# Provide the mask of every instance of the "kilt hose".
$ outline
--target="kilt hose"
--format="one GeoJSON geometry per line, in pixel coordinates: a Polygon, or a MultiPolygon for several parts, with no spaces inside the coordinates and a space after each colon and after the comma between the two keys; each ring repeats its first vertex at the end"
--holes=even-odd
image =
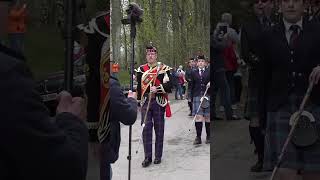
{"type": "MultiPolygon", "coordinates": [[[[145,154],[145,158],[149,158],[152,159],[152,146],[153,126],[154,128],[156,137],[155,140],[155,156],[157,159],[161,159],[163,150],[164,130],[165,121],[164,117],[165,111],[165,107],[161,107],[156,101],[155,98],[151,98],[150,104],[145,124],[145,126],[142,133],[143,139],[144,150],[145,154]]],[[[142,123],[146,112],[148,102],[148,98],[141,109],[141,113],[142,123]]]]}

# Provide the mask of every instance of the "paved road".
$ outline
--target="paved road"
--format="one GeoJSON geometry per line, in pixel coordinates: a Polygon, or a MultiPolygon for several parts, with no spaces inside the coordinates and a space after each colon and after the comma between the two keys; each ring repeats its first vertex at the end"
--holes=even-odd
{"type": "Polygon", "coordinates": [[[248,121],[244,120],[234,121],[229,122],[225,121],[215,121],[213,127],[214,137],[214,141],[211,147],[211,157],[212,165],[211,169],[213,180],[267,180],[270,174],[271,173],[250,173],[249,170],[251,165],[255,163],[257,157],[253,154],[254,146],[250,144],[248,130],[248,121]]]}
{"type": "MultiPolygon", "coordinates": [[[[164,149],[162,163],[159,165],[152,164],[149,168],[142,168],[141,163],[144,158],[143,148],[142,143],[139,147],[141,136],[140,115],[137,121],[133,127],[132,160],[132,180],[197,180],[210,180],[210,145],[206,144],[196,147],[192,144],[195,137],[195,132],[193,127],[190,132],[188,131],[192,121],[192,118],[188,117],[188,113],[189,113],[186,100],[180,100],[178,101],[173,101],[171,106],[173,114],[171,118],[166,120],[165,130],[164,149]],[[138,149],[138,154],[135,153],[138,149]]],[[[128,152],[128,127],[121,127],[122,139],[120,150],[120,156],[117,162],[113,166],[114,180],[126,180],[128,177],[128,160],[126,159],[128,152]]],[[[205,133],[203,133],[203,138],[205,138],[205,133]]]]}
{"type": "MultiPolygon", "coordinates": [[[[162,163],[159,165],[152,164],[149,168],[142,168],[141,163],[144,159],[144,155],[142,143],[140,145],[141,138],[140,113],[138,114],[138,118],[132,129],[133,132],[132,137],[132,170],[131,179],[134,180],[193,180],[197,179],[200,180],[210,180],[210,145],[206,144],[196,147],[192,144],[195,137],[195,133],[194,126],[190,126],[192,121],[192,117],[188,117],[189,112],[186,100],[172,100],[171,104],[171,108],[173,115],[171,118],[166,119],[165,131],[164,148],[162,163]],[[192,127],[190,133],[189,131],[189,127],[192,127]]],[[[127,158],[128,152],[128,136],[129,128],[126,126],[121,126],[121,135],[122,139],[120,147],[120,152],[118,161],[112,165],[113,171],[113,180],[124,180],[128,179],[128,162],[127,158]]],[[[98,179],[99,169],[96,161],[89,154],[89,165],[88,180],[94,180],[98,179]]],[[[203,128],[203,139],[205,139],[205,128],[203,128]]]]}

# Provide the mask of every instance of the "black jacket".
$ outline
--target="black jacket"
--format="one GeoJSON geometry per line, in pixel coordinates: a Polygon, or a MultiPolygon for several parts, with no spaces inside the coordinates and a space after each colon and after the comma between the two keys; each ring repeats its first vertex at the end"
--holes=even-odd
{"type": "Polygon", "coordinates": [[[121,87],[117,79],[111,76],[109,83],[110,83],[110,115],[109,119],[111,128],[110,129],[110,133],[106,140],[105,144],[106,148],[106,161],[109,163],[114,163],[118,158],[119,154],[119,150],[121,138],[120,122],[126,125],[133,125],[137,118],[137,100],[130,98],[125,97],[121,89],[121,87]]]}
{"type": "Polygon", "coordinates": [[[225,68],[225,63],[223,55],[223,49],[227,47],[227,43],[226,40],[222,39],[219,39],[216,35],[212,33],[210,36],[210,58],[212,63],[210,68],[212,72],[212,74],[217,71],[220,70],[224,70],[225,68]]]}
{"type": "Polygon", "coordinates": [[[185,74],[185,78],[188,83],[191,81],[191,77],[192,71],[196,68],[190,67],[189,66],[186,70],[185,74]]]}
{"type": "MultiPolygon", "coordinates": [[[[194,69],[191,74],[191,81],[190,86],[191,84],[190,90],[191,88],[191,93],[192,97],[202,97],[206,89],[206,85],[210,82],[210,70],[209,68],[205,68],[204,74],[202,76],[202,78],[201,78],[199,73],[199,69],[194,69]]],[[[210,95],[210,89],[212,88],[209,88],[207,92],[207,95],[210,95]]]]}
{"type": "Polygon", "coordinates": [[[26,64],[21,60],[11,56],[10,52],[0,49],[0,112],[1,116],[0,120],[1,124],[0,129],[0,179],[26,179],[41,180],[45,179],[50,180],[86,180],[88,148],[88,132],[85,123],[70,113],[65,113],[59,114],[54,118],[50,118],[49,113],[42,101],[41,97],[35,89],[36,85],[26,64]]]}
{"type": "MultiPolygon", "coordinates": [[[[263,80],[261,86],[267,91],[264,95],[265,99],[261,104],[267,112],[272,112],[277,110],[281,106],[288,102],[288,96],[293,93],[299,96],[304,96],[309,84],[308,78],[314,67],[320,64],[320,54],[319,50],[320,40],[320,26],[316,24],[312,24],[304,21],[302,30],[297,41],[297,47],[291,52],[285,36],[285,28],[283,23],[275,26],[265,34],[262,40],[262,53],[261,57],[263,57],[262,66],[263,71],[262,71],[263,80]]],[[[313,90],[309,99],[312,103],[320,105],[320,89],[319,85],[316,85],[313,90]]],[[[296,103],[301,104],[301,101],[296,103]]]]}
{"type": "Polygon", "coordinates": [[[258,66],[259,61],[255,61],[253,57],[257,57],[260,61],[262,59],[258,57],[259,51],[259,46],[261,38],[263,32],[263,28],[261,24],[257,18],[255,18],[255,20],[250,22],[243,25],[241,31],[241,40],[240,38],[241,44],[241,57],[249,66],[250,71],[249,72],[249,77],[248,84],[250,88],[258,87],[259,77],[257,76],[259,71],[258,66]]]}

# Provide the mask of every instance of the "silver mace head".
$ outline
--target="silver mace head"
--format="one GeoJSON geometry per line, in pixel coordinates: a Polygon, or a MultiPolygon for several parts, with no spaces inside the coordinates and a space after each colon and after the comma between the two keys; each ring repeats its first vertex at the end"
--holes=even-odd
{"type": "Polygon", "coordinates": [[[160,69],[162,64],[161,62],[157,62],[157,73],[160,69]]]}

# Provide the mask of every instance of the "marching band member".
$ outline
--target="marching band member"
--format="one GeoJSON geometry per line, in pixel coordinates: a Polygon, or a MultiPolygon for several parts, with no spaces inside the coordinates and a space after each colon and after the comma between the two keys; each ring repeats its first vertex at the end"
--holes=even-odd
{"type": "Polygon", "coordinates": [[[146,57],[147,63],[142,65],[136,70],[137,74],[137,80],[138,84],[137,89],[137,99],[140,100],[141,106],[142,124],[144,125],[142,134],[143,136],[143,141],[145,156],[145,158],[142,164],[143,167],[147,167],[151,164],[152,160],[152,136],[153,132],[152,129],[154,125],[156,137],[155,142],[155,157],[154,164],[160,164],[162,156],[163,148],[164,130],[165,120],[164,115],[166,112],[166,117],[170,117],[171,113],[169,104],[168,99],[168,93],[171,93],[170,72],[171,68],[169,66],[157,62],[157,50],[155,46],[150,45],[146,47],[146,57]]]}
{"type": "Polygon", "coordinates": [[[210,113],[209,102],[210,90],[208,90],[206,95],[204,96],[206,89],[210,87],[210,70],[209,68],[205,68],[206,64],[206,62],[205,57],[202,55],[197,57],[197,64],[198,68],[194,70],[191,74],[191,92],[193,99],[193,110],[192,115],[196,116],[195,125],[196,130],[197,134],[196,138],[194,142],[195,145],[200,144],[201,144],[201,136],[202,132],[203,122],[205,122],[206,134],[207,134],[206,143],[207,144],[211,143],[210,142],[210,113]],[[197,111],[200,105],[201,106],[199,112],[197,112],[197,111]]]}

